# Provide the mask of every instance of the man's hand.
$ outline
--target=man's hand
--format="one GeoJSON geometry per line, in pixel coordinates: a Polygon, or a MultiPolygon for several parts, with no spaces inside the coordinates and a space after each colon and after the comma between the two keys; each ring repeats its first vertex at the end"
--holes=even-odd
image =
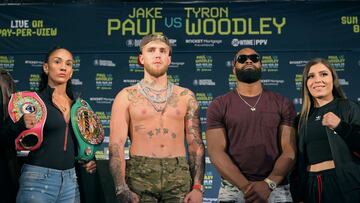
{"type": "Polygon", "coordinates": [[[80,165],[81,163],[83,168],[84,167],[87,172],[91,174],[96,172],[97,166],[96,167],[96,162],[93,160],[92,160],[88,162],[79,161],[80,165]]]}
{"type": "Polygon", "coordinates": [[[196,189],[193,189],[192,191],[188,193],[184,199],[184,203],[202,203],[203,201],[203,193],[200,191],[196,189]]]}
{"type": "Polygon", "coordinates": [[[116,198],[118,202],[119,203],[137,203],[139,202],[139,198],[138,198],[137,194],[131,191],[125,183],[124,185],[116,188],[116,198]]]}
{"type": "Polygon", "coordinates": [[[267,203],[267,199],[269,198],[271,191],[266,182],[262,181],[258,181],[254,182],[250,182],[250,187],[249,185],[244,193],[244,198],[246,202],[257,202],[262,203],[260,202],[267,203]]]}

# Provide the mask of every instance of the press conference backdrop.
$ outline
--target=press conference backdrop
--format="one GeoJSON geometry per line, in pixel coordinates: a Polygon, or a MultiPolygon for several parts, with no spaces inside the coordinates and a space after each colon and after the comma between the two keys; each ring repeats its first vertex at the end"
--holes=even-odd
{"type": "MultiPolygon", "coordinates": [[[[98,160],[108,159],[109,123],[112,102],[120,89],[138,82],[143,77],[143,68],[137,64],[138,48],[142,36],[152,33],[164,33],[169,37],[173,48],[172,62],[169,69],[169,77],[170,81],[193,90],[200,104],[202,132],[205,132],[206,110],[210,102],[216,97],[234,88],[236,79],[232,72],[232,58],[235,52],[244,47],[253,47],[260,53],[263,66],[263,75],[262,80],[264,87],[283,94],[292,100],[299,111],[301,102],[300,93],[302,69],[308,60],[315,57],[322,57],[328,59],[338,72],[341,84],[350,99],[359,101],[360,45],[360,4],[356,2],[253,2],[197,3],[188,4],[174,3],[140,3],[102,4],[62,4],[40,5],[0,5],[0,66],[10,72],[16,81],[17,90],[36,90],[39,82],[43,58],[45,54],[52,46],[59,45],[68,48],[74,53],[76,63],[72,81],[76,91],[81,92],[81,97],[87,100],[100,117],[106,132],[105,142],[98,149],[96,156],[98,160]]],[[[204,184],[206,190],[204,202],[215,202],[220,184],[220,177],[206,155],[206,170],[204,184]]]]}

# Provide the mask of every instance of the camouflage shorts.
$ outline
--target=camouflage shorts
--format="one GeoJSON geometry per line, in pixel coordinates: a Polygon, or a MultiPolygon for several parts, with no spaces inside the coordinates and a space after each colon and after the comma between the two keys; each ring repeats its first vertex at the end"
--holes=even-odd
{"type": "Polygon", "coordinates": [[[152,158],[140,156],[132,156],[126,163],[126,181],[129,187],[133,192],[137,193],[141,202],[149,202],[153,203],[158,202],[167,202],[171,203],[183,202],[184,197],[191,190],[191,180],[188,163],[185,157],[169,158],[152,158]]]}
{"type": "MultiPolygon", "coordinates": [[[[220,203],[245,203],[244,196],[241,190],[236,187],[229,182],[223,179],[222,178],[221,186],[219,192],[219,194],[218,199],[220,203]]],[[[269,197],[268,200],[269,203],[285,203],[292,202],[292,198],[290,193],[290,189],[289,185],[282,185],[275,188],[275,190],[271,192],[269,197]]]]}

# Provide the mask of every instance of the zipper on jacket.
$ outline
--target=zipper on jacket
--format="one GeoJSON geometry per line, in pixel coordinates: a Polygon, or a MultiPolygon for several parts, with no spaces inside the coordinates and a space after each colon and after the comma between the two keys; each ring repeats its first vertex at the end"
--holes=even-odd
{"type": "Polygon", "coordinates": [[[66,128],[64,142],[64,151],[67,151],[67,143],[68,135],[69,123],[66,123],[66,128]]]}
{"type": "Polygon", "coordinates": [[[65,133],[64,142],[64,146],[63,150],[66,151],[67,151],[67,143],[68,135],[69,123],[67,122],[66,121],[65,115],[64,114],[56,103],[52,102],[57,109],[59,110],[62,115],[63,118],[66,125],[65,133]]]}

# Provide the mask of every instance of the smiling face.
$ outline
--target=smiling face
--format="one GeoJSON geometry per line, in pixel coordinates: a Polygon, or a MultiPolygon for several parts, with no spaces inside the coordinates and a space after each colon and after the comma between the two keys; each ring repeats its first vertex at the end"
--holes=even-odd
{"type": "Polygon", "coordinates": [[[330,101],[334,98],[333,93],[334,84],[333,83],[333,76],[329,68],[325,66],[325,65],[321,63],[317,63],[310,67],[309,71],[307,75],[307,80],[306,85],[309,92],[315,101],[321,100],[330,101]]]}
{"type": "Polygon", "coordinates": [[[139,59],[140,63],[144,65],[145,72],[152,76],[157,78],[162,76],[166,73],[171,62],[170,50],[169,46],[165,43],[159,40],[155,40],[148,43],[142,48],[142,52],[139,57],[139,59]]]}
{"type": "Polygon", "coordinates": [[[72,77],[74,60],[72,55],[68,50],[64,49],[57,49],[50,55],[47,61],[43,66],[43,69],[45,73],[48,77],[48,84],[52,87],[63,84],[66,84],[68,80],[72,77]]]}

